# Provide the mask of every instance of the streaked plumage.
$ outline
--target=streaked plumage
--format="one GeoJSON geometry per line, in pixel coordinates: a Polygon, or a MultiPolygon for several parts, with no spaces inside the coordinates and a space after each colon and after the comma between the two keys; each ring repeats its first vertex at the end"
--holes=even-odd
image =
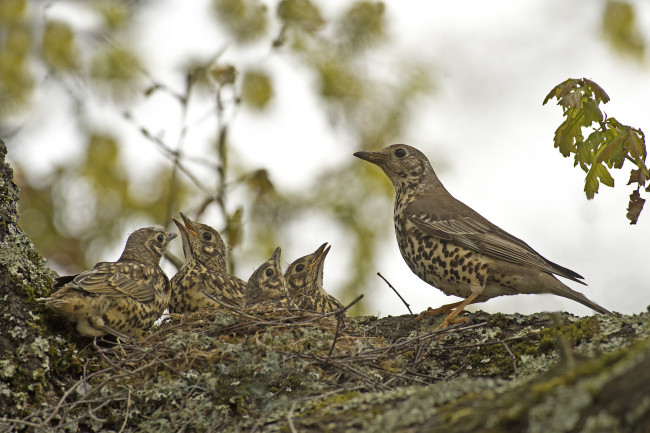
{"type": "Polygon", "coordinates": [[[291,299],[290,299],[285,280],[281,267],[280,260],[281,249],[278,247],[269,259],[256,269],[249,279],[247,283],[245,294],[245,305],[247,310],[262,311],[284,309],[298,309],[291,299]]]}
{"type": "Polygon", "coordinates": [[[243,294],[246,282],[226,272],[226,247],[219,233],[211,227],[191,220],[181,213],[184,225],[175,218],[171,218],[180,231],[186,263],[172,278],[171,283],[172,291],[168,309],[170,313],[189,313],[204,309],[220,309],[223,303],[235,308],[243,306],[243,294]]]}
{"type": "Polygon", "coordinates": [[[170,282],[158,264],[170,240],[177,236],[173,233],[168,233],[163,227],[146,227],[133,232],[129,237],[123,252],[117,262],[101,262],[96,264],[93,269],[74,275],[57,278],[53,287],[58,290],[51,297],[41,299],[47,307],[61,314],[75,324],[79,333],[86,336],[100,336],[110,333],[117,336],[133,335],[135,331],[147,329],[161,316],[168,303],[170,294],[170,282]]]}
{"type": "Polygon", "coordinates": [[[310,310],[325,313],[337,310],[343,307],[341,303],[334,297],[325,291],[322,284],[323,280],[323,271],[325,259],[330,249],[326,242],[319,247],[315,252],[302,257],[294,261],[287,269],[284,276],[287,282],[290,297],[300,309],[310,310]]]}
{"type": "Polygon", "coordinates": [[[396,192],[394,215],[395,230],[401,254],[412,271],[422,279],[447,294],[466,298],[465,302],[450,305],[459,308],[450,315],[449,322],[468,303],[481,302],[496,296],[526,293],[550,293],[571,299],[602,313],[610,312],[556,279],[553,274],[584,284],[579,274],[544,258],[523,241],[507,233],[449,194],[437,177],[425,155],[413,147],[400,144],[390,146],[376,152],[358,152],[354,155],[379,166],[392,181],[396,192]]]}

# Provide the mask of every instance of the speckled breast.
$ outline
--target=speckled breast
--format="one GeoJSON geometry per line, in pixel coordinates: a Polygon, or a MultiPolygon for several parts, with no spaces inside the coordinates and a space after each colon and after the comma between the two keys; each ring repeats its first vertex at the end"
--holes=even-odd
{"type": "Polygon", "coordinates": [[[449,295],[468,297],[472,292],[470,287],[484,287],[486,280],[488,264],[481,260],[480,254],[470,250],[452,245],[447,241],[432,237],[423,232],[407,219],[395,219],[395,227],[398,244],[402,256],[409,267],[418,277],[449,295]]]}

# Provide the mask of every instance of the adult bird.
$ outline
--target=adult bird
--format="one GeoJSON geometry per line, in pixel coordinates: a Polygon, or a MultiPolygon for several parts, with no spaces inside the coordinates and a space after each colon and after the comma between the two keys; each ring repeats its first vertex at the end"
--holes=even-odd
{"type": "Polygon", "coordinates": [[[439,314],[451,311],[439,328],[444,328],[455,322],[456,317],[469,303],[482,302],[497,296],[529,293],[549,293],[571,299],[604,314],[611,314],[608,310],[589,300],[582,294],[570,288],[557,279],[555,275],[583,284],[582,276],[543,257],[523,241],[496,226],[469,207],[452,196],[440,182],[426,156],[415,148],[402,144],[395,144],[376,152],[360,151],[353,155],[379,166],[393,183],[396,194],[394,212],[394,224],[399,249],[408,266],[418,277],[446,294],[465,298],[464,301],[444,306],[431,312],[439,314]]]}

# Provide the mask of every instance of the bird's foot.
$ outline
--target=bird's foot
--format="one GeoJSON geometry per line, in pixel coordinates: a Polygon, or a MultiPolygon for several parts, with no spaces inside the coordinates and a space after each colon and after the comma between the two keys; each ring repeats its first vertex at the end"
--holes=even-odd
{"type": "Polygon", "coordinates": [[[436,330],[440,330],[448,328],[450,326],[462,323],[467,324],[471,323],[470,319],[466,317],[462,317],[452,318],[447,317],[436,329],[436,330]]]}
{"type": "Polygon", "coordinates": [[[462,301],[458,302],[444,305],[435,309],[431,307],[421,313],[415,318],[416,322],[418,322],[425,318],[429,316],[448,315],[454,311],[462,302],[462,301]]]}

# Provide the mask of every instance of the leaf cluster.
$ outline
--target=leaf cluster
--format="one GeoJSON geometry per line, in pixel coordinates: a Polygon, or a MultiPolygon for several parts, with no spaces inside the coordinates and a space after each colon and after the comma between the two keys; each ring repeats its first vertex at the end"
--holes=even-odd
{"type": "Polygon", "coordinates": [[[650,177],[650,171],[645,163],[647,153],[644,134],[641,130],[621,123],[613,117],[609,117],[601,111],[600,104],[609,102],[610,98],[598,84],[585,78],[580,79],[569,79],[554,87],[544,100],[543,105],[555,97],[562,108],[565,119],[555,132],[554,145],[565,158],[574,155],[574,166],[579,166],[586,173],[584,190],[588,199],[592,199],[598,191],[601,183],[614,188],[614,179],[610,173],[610,169],[621,169],[626,160],[636,166],[631,170],[628,185],[636,183],[636,188],[630,196],[627,217],[632,225],[636,223],[645,201],[640,195],[640,189],[650,190],[650,185],[646,186],[647,181],[650,177]]]}

